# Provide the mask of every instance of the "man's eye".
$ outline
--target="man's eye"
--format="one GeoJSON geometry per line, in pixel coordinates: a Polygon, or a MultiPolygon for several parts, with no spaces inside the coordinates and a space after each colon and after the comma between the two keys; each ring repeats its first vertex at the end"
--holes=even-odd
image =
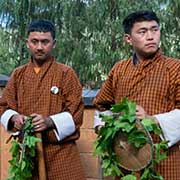
{"type": "Polygon", "coordinates": [[[37,40],[33,40],[31,41],[33,44],[37,44],[39,42],[37,40]]]}
{"type": "Polygon", "coordinates": [[[158,31],[160,29],[158,28],[154,28],[153,31],[158,31]]]}
{"type": "Polygon", "coordinates": [[[42,44],[46,45],[50,42],[48,40],[44,40],[43,39],[42,44]]]}
{"type": "Polygon", "coordinates": [[[143,34],[147,31],[140,31],[137,33],[142,34],[143,34]]]}

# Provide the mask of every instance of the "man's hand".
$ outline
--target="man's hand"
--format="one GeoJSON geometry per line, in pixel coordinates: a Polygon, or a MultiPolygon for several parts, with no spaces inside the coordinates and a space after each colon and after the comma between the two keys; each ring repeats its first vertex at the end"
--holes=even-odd
{"type": "Polygon", "coordinates": [[[138,119],[142,120],[144,118],[149,118],[154,120],[156,124],[159,124],[157,119],[153,116],[148,115],[144,109],[144,108],[139,105],[137,105],[136,108],[136,115],[138,119]]]}
{"type": "Polygon", "coordinates": [[[147,115],[147,114],[143,107],[142,107],[139,105],[137,105],[136,108],[136,115],[138,119],[142,119],[148,116],[147,115]]]}
{"type": "Polygon", "coordinates": [[[17,129],[17,130],[21,130],[23,126],[26,116],[22,115],[20,115],[16,114],[12,116],[10,120],[9,128],[7,128],[11,130],[13,127],[17,129]]]}
{"type": "Polygon", "coordinates": [[[34,130],[37,131],[43,131],[47,129],[54,129],[55,127],[53,120],[49,117],[44,117],[41,115],[34,113],[33,114],[29,115],[33,118],[32,123],[34,127],[34,130]]]}
{"type": "Polygon", "coordinates": [[[100,126],[96,126],[95,129],[95,133],[98,134],[99,130],[104,126],[102,125],[98,125],[100,126]]]}

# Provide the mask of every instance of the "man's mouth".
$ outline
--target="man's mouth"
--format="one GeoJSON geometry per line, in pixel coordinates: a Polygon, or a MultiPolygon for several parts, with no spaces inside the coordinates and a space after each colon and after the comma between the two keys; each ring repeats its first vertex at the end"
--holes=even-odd
{"type": "Polygon", "coordinates": [[[156,47],[156,43],[149,43],[144,46],[148,47],[156,47]]]}
{"type": "Polygon", "coordinates": [[[35,54],[38,56],[43,56],[45,54],[42,52],[36,52],[35,54]]]}

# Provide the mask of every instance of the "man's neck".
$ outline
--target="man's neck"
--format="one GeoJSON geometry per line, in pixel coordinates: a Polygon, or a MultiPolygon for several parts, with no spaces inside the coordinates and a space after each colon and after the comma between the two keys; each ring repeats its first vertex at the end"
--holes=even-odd
{"type": "Polygon", "coordinates": [[[33,59],[32,57],[32,61],[34,65],[34,67],[39,67],[40,68],[47,62],[52,58],[49,58],[45,60],[41,60],[33,59]]]}
{"type": "Polygon", "coordinates": [[[140,54],[142,55],[135,53],[134,52],[133,59],[133,63],[136,64],[138,64],[134,62],[143,61],[150,60],[151,59],[156,55],[157,51],[155,53],[151,54],[140,54]]]}

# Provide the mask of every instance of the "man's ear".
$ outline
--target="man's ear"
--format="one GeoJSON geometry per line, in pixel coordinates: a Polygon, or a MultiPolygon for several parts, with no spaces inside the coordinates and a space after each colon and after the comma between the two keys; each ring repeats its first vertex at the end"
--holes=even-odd
{"type": "Polygon", "coordinates": [[[54,39],[53,42],[53,50],[56,46],[56,39],[54,39]]]}
{"type": "Polygon", "coordinates": [[[25,43],[26,41],[26,47],[29,49],[28,39],[26,39],[25,43]]]}
{"type": "Polygon", "coordinates": [[[131,35],[126,33],[125,35],[124,33],[124,41],[128,43],[130,45],[132,45],[132,42],[131,35]]]}

